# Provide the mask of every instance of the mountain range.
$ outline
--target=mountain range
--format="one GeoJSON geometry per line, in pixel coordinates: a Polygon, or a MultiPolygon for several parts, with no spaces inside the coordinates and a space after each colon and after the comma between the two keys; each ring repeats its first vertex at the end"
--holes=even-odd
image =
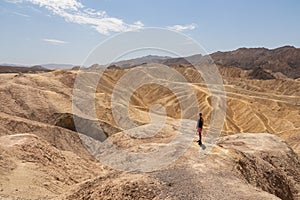
{"type": "MultiPolygon", "coordinates": [[[[139,58],[121,61],[113,63],[108,67],[117,68],[129,68],[141,65],[148,63],[156,63],[163,64],[168,66],[183,65],[189,65],[189,62],[197,63],[197,62],[209,57],[214,61],[217,66],[222,67],[234,67],[239,68],[245,70],[249,70],[249,76],[254,78],[261,79],[272,79],[280,77],[282,78],[286,77],[294,79],[300,78],[300,49],[292,46],[284,46],[275,49],[259,48],[240,48],[236,50],[232,51],[222,52],[216,52],[209,55],[194,55],[187,57],[180,57],[176,58],[156,56],[151,55],[139,58]]],[[[95,64],[89,68],[95,69],[102,66],[95,64]]]]}
{"type": "MultiPolygon", "coordinates": [[[[110,63],[109,68],[129,68],[146,64],[147,63],[157,63],[170,66],[177,65],[186,65],[190,64],[189,61],[196,62],[208,56],[215,62],[215,64],[221,67],[234,67],[249,71],[249,76],[258,79],[272,79],[280,77],[282,78],[286,77],[294,79],[300,78],[300,49],[292,46],[285,46],[274,49],[260,48],[242,48],[232,51],[222,52],[218,51],[209,55],[194,55],[187,57],[183,57],[173,58],[165,56],[150,55],[138,58],[110,63]]],[[[6,64],[4,65],[0,65],[0,73],[5,73],[21,71],[25,73],[35,71],[44,71],[56,69],[78,69],[80,68],[69,64],[43,64],[36,70],[37,66],[31,67],[29,71],[27,67],[21,66],[18,68],[9,68],[14,67],[18,65],[10,65],[6,64]]],[[[103,65],[95,64],[87,68],[94,69],[106,67],[103,65]]]]}

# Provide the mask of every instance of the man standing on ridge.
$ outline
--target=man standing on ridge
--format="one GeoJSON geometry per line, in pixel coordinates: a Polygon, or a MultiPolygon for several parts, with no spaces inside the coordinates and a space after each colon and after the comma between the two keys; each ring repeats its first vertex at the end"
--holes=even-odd
{"type": "Polygon", "coordinates": [[[202,145],[202,132],[204,121],[202,117],[202,113],[199,113],[199,118],[197,124],[197,128],[196,126],[197,130],[197,131],[199,135],[199,140],[197,142],[200,144],[198,145],[202,145]]]}

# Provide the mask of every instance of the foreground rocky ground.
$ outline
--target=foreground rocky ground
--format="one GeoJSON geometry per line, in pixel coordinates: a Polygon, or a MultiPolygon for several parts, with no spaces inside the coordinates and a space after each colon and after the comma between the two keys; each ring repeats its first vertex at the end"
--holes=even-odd
{"type": "Polygon", "coordinates": [[[283,140],[271,134],[248,134],[244,133],[220,138],[219,142],[210,154],[203,156],[205,150],[201,149],[196,142],[192,142],[190,148],[177,161],[166,168],[149,173],[128,173],[116,171],[102,165],[91,159],[82,158],[71,151],[61,151],[34,134],[23,134],[4,136],[0,137],[0,147],[1,155],[0,164],[1,176],[0,195],[2,199],[128,199],[279,199],[298,199],[300,194],[300,170],[299,158],[283,140]]]}

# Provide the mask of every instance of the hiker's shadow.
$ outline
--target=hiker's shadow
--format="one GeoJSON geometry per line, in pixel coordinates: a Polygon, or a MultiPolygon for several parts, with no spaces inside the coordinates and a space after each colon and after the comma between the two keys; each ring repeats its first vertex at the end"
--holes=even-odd
{"type": "Polygon", "coordinates": [[[199,146],[203,149],[201,150],[204,150],[206,149],[206,146],[203,144],[199,146]]]}

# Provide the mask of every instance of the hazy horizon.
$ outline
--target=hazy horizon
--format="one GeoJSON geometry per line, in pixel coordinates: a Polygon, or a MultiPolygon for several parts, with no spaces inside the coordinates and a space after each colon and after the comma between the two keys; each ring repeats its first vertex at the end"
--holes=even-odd
{"type": "MultiPolygon", "coordinates": [[[[42,66],[61,65],[66,65],[66,66],[62,68],[65,69],[71,68],[75,66],[81,66],[81,63],[60,63],[56,62],[46,63],[36,63],[32,64],[16,63],[11,63],[1,62],[0,60],[0,66],[6,66],[4,65],[11,66],[29,67],[38,66],[42,66]]],[[[130,60],[132,59],[136,59],[144,57],[151,56],[163,57],[178,58],[175,56],[166,55],[152,54],[147,54],[143,55],[130,57],[126,57],[123,59],[117,61],[117,62],[122,61],[130,60]]],[[[98,63],[96,62],[88,65],[83,67],[89,67],[94,64],[105,65],[114,64],[112,63],[98,63]]],[[[228,50],[229,51],[233,51],[242,48],[267,48],[265,47],[240,47],[236,49],[228,50]]],[[[272,49],[268,48],[267,49],[271,50],[286,46],[291,46],[296,48],[300,48],[292,45],[283,45],[272,49]]],[[[218,51],[214,51],[203,55],[208,55],[213,53],[218,52],[218,51]]],[[[187,55],[187,57],[190,56],[197,55],[195,54],[189,54],[191,55],[187,55]]],[[[228,52],[226,51],[219,51],[220,52],[228,52]]],[[[50,70],[51,68],[50,66],[50,68],[48,67],[50,70]]]]}

